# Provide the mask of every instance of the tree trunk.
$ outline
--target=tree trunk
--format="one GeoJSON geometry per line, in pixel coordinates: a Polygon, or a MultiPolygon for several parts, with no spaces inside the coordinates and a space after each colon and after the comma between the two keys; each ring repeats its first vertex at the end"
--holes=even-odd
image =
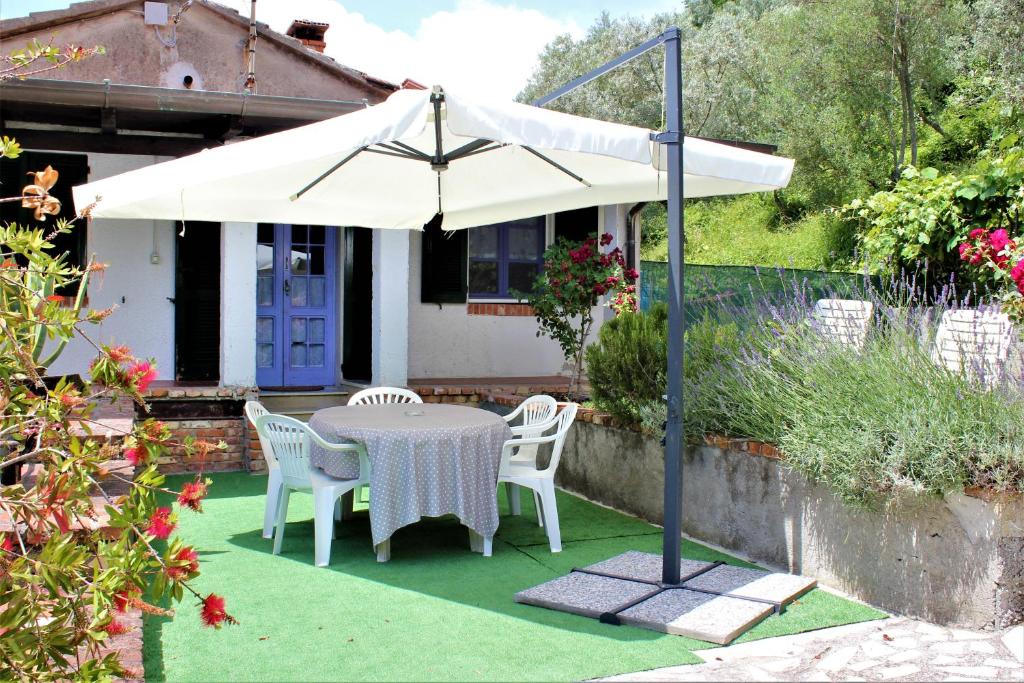
{"type": "Polygon", "coordinates": [[[905,36],[903,31],[902,22],[900,22],[897,49],[897,53],[899,60],[899,79],[904,101],[905,115],[909,130],[911,157],[911,164],[917,166],[917,116],[914,108],[912,83],[909,64],[909,55],[905,36]]]}

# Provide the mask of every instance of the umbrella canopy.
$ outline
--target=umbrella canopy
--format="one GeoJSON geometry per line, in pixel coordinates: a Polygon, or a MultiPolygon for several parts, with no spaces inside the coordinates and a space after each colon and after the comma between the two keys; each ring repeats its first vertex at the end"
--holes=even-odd
{"type": "MultiPolygon", "coordinates": [[[[260,138],[208,150],[73,188],[77,208],[98,200],[93,217],[343,225],[419,229],[439,212],[445,229],[457,229],[596,205],[667,199],[666,155],[650,130],[579,117],[512,102],[486,102],[436,87],[432,90],[399,90],[380,105],[260,138]]],[[[794,161],[688,137],[684,143],[685,193],[688,198],[773,190],[788,184],[794,161]]]]}

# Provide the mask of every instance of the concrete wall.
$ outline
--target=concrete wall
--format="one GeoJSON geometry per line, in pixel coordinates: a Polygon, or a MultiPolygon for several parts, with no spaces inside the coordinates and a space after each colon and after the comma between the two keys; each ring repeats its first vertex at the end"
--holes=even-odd
{"type": "MultiPolygon", "coordinates": [[[[112,83],[182,88],[185,74],[194,77],[193,89],[242,93],[247,69],[244,52],[247,27],[197,3],[183,14],[174,32],[168,27],[159,27],[163,39],[174,44],[170,46],[161,43],[152,26],[145,26],[141,12],[126,9],[31,33],[25,33],[4,39],[11,48],[23,46],[35,38],[45,43],[105,46],[106,54],[40,76],[44,78],[99,82],[109,78],[112,83]]],[[[261,37],[257,44],[258,94],[345,100],[369,98],[372,103],[386,97],[385,91],[373,90],[316,61],[318,57],[302,53],[261,37]]]]}
{"type": "MultiPolygon", "coordinates": [[[[906,497],[881,510],[851,509],[822,485],[812,484],[774,459],[739,451],[701,447],[688,449],[684,463],[684,532],[699,539],[745,554],[755,560],[796,573],[808,575],[885,609],[935,622],[978,628],[1001,628],[1024,621],[1024,497],[1018,496],[994,503],[962,495],[906,497]]],[[[557,484],[584,496],[659,523],[663,520],[663,450],[657,438],[607,426],[578,422],[570,433],[558,473],[557,484]]]]}
{"type": "Polygon", "coordinates": [[[256,297],[257,225],[250,223],[228,223],[221,225],[221,259],[220,362],[220,384],[227,386],[256,386],[256,297]]]}
{"type": "MultiPolygon", "coordinates": [[[[98,326],[87,325],[83,328],[98,343],[127,344],[138,357],[155,357],[161,379],[172,379],[174,371],[174,305],[167,299],[175,295],[175,244],[174,225],[172,221],[95,219],[89,224],[87,237],[88,253],[95,256],[97,261],[108,265],[106,272],[94,276],[89,287],[89,308],[98,309],[116,306],[114,313],[98,326]],[[159,262],[155,265],[149,260],[152,253],[158,254],[159,262]]],[[[169,159],[154,156],[97,154],[92,152],[89,156],[90,182],[169,159]]],[[[75,338],[51,368],[53,374],[82,373],[96,353],[85,341],[75,338]]]]}

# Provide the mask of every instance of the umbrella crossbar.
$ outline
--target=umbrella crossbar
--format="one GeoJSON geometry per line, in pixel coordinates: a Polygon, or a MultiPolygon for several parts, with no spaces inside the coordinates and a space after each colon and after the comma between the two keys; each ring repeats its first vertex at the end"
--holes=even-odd
{"type": "Polygon", "coordinates": [[[598,618],[601,623],[613,625],[622,625],[620,614],[665,592],[672,590],[683,590],[720,597],[725,597],[771,605],[773,614],[780,614],[784,609],[783,603],[767,599],[733,594],[726,592],[683,585],[687,582],[711,571],[717,567],[726,564],[722,561],[716,561],[708,565],[681,577],[678,583],[670,584],[658,581],[648,580],[582,568],[573,568],[569,573],[580,573],[639,584],[650,585],[653,589],[636,598],[621,604],[612,609],[602,612],[598,618]]]}

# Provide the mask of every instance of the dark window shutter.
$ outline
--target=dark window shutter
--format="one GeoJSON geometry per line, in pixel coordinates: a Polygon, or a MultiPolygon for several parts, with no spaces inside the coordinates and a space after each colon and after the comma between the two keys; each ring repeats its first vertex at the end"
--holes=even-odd
{"type": "Polygon", "coordinates": [[[441,226],[441,220],[438,215],[425,226],[422,240],[421,303],[464,303],[467,299],[467,260],[468,242],[466,230],[444,231],[441,226]]]}

